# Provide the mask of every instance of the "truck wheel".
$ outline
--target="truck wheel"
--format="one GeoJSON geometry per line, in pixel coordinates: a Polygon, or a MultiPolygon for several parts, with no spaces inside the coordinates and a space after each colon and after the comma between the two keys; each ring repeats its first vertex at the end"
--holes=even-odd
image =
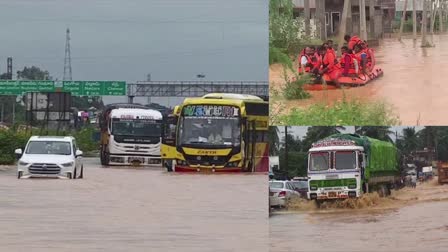
{"type": "Polygon", "coordinates": [[[107,166],[108,166],[110,162],[110,158],[109,153],[105,152],[104,152],[103,156],[102,165],[107,166]]]}
{"type": "Polygon", "coordinates": [[[72,173],[67,173],[67,177],[68,179],[72,179],[73,177],[72,173]]]}
{"type": "Polygon", "coordinates": [[[17,177],[19,180],[23,175],[23,171],[19,171],[17,177]]]}
{"type": "Polygon", "coordinates": [[[386,197],[387,195],[387,187],[384,185],[379,185],[378,189],[378,193],[380,197],[386,197]]]}

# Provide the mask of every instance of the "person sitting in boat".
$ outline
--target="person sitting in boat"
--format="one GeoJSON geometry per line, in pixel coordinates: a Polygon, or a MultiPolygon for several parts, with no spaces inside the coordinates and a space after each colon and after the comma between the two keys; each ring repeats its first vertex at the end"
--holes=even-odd
{"type": "Polygon", "coordinates": [[[359,67],[358,62],[355,56],[352,52],[347,46],[343,46],[341,49],[341,53],[342,53],[340,60],[340,64],[342,69],[342,76],[347,76],[358,75],[359,71],[359,67]]]}
{"type": "Polygon", "coordinates": [[[324,47],[325,45],[327,49],[327,53],[331,53],[333,54],[335,58],[337,58],[336,55],[337,55],[336,52],[333,47],[333,40],[328,40],[326,41],[328,42],[324,43],[324,47]]]}
{"type": "Polygon", "coordinates": [[[315,52],[315,48],[313,47],[306,47],[302,52],[300,56],[299,63],[299,73],[317,73],[318,70],[321,64],[319,58],[319,56],[315,52]]]}
{"type": "Polygon", "coordinates": [[[346,35],[345,34],[344,39],[347,43],[350,50],[354,50],[355,45],[361,44],[362,42],[362,41],[359,37],[355,36],[346,35]]]}
{"type": "Polygon", "coordinates": [[[354,50],[355,57],[357,60],[360,66],[362,73],[367,74],[368,71],[367,66],[367,55],[365,51],[360,44],[356,44],[358,45],[355,45],[354,50]]]}
{"type": "Polygon", "coordinates": [[[336,61],[332,53],[327,53],[327,49],[323,46],[322,45],[319,49],[319,53],[322,57],[322,69],[320,69],[318,73],[324,77],[324,79],[328,79],[332,82],[339,88],[340,84],[338,80],[341,74],[341,70],[339,64],[335,63],[336,61]]]}
{"type": "Polygon", "coordinates": [[[366,65],[367,69],[369,72],[373,71],[376,62],[375,60],[374,53],[373,49],[368,47],[367,41],[363,41],[365,42],[361,43],[361,46],[364,52],[366,53],[367,57],[366,65]]]}

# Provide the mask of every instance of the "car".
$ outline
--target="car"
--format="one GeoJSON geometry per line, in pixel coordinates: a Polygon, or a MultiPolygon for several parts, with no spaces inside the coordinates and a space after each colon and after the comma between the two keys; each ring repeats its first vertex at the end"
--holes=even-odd
{"type": "Polygon", "coordinates": [[[275,180],[269,182],[269,198],[270,206],[273,207],[285,207],[288,201],[295,198],[300,198],[300,194],[296,191],[295,192],[294,187],[291,181],[275,181],[275,180]]]}
{"type": "Polygon", "coordinates": [[[82,179],[84,176],[84,167],[82,161],[83,152],[77,148],[76,141],[73,137],[65,136],[32,136],[28,141],[24,150],[16,148],[15,153],[18,160],[18,167],[17,178],[19,179],[23,177],[64,177],[70,179],[82,179]]]}
{"type": "Polygon", "coordinates": [[[307,198],[308,186],[308,180],[306,179],[307,180],[297,179],[299,180],[295,180],[291,181],[291,182],[293,186],[295,191],[299,193],[302,198],[307,198]]]}

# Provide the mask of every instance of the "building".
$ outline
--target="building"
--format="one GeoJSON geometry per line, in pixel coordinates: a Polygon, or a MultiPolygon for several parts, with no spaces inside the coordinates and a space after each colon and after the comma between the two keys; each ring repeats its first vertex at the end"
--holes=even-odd
{"type": "MultiPolygon", "coordinates": [[[[395,0],[373,0],[375,1],[366,0],[366,18],[367,32],[370,37],[378,38],[382,36],[384,32],[388,32],[392,29],[392,24],[395,14],[395,0]],[[371,19],[370,13],[371,8],[374,12],[371,19]],[[373,8],[369,7],[373,2],[373,8]]],[[[336,36],[338,32],[343,10],[344,0],[320,0],[324,2],[323,6],[325,15],[325,33],[327,37],[336,36]]],[[[351,7],[349,11],[349,19],[347,23],[347,33],[358,34],[360,33],[360,15],[359,0],[351,0],[351,7]]],[[[310,0],[310,12],[311,26],[316,25],[317,21],[317,14],[319,6],[315,5],[317,0],[310,0]]],[[[294,13],[294,17],[304,17],[304,0],[293,0],[294,6],[295,6],[294,13]]]]}
{"type": "MultiPolygon", "coordinates": [[[[396,0],[395,3],[395,19],[399,20],[403,14],[404,8],[404,0],[396,0]]],[[[416,9],[417,19],[420,20],[421,20],[422,15],[423,11],[423,0],[416,0],[416,9]]],[[[406,18],[406,19],[411,18],[412,18],[413,5],[413,1],[412,0],[408,0],[407,6],[406,11],[407,9],[406,18]]]]}

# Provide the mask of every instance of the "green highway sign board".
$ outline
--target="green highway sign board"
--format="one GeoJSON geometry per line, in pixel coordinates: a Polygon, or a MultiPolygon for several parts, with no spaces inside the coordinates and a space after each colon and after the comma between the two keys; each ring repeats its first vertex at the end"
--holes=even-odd
{"type": "Polygon", "coordinates": [[[30,81],[0,80],[0,95],[21,95],[27,92],[69,92],[74,96],[125,96],[127,91],[126,86],[126,82],[122,81],[65,81],[61,82],[47,81],[30,81]]]}
{"type": "Polygon", "coordinates": [[[0,80],[0,95],[18,95],[22,94],[26,92],[53,92],[54,90],[54,82],[52,81],[18,81],[4,80],[0,80]]]}
{"type": "Polygon", "coordinates": [[[76,96],[122,96],[126,95],[126,82],[122,81],[64,81],[62,90],[65,92],[70,92],[76,96]]]}

